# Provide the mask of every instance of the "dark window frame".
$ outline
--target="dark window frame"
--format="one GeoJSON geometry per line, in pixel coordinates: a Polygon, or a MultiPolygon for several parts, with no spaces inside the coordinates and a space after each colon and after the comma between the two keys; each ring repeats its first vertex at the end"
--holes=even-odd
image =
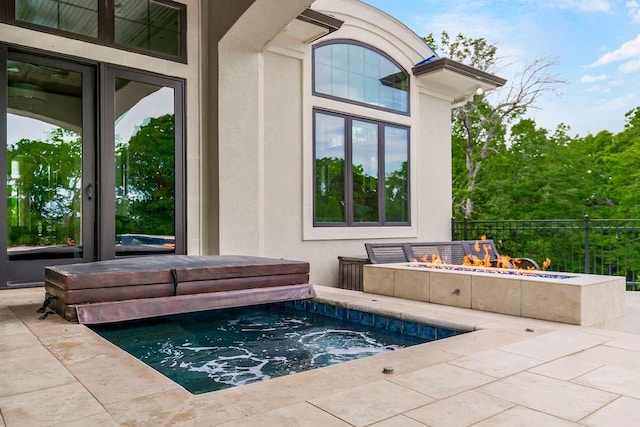
{"type": "Polygon", "coordinates": [[[313,132],[313,227],[354,227],[411,226],[411,181],[410,177],[411,163],[410,149],[411,145],[410,126],[405,125],[321,108],[313,108],[312,114],[313,132]],[[317,220],[316,203],[317,186],[316,151],[316,119],[318,114],[342,118],[344,122],[344,186],[344,202],[345,222],[321,222],[317,220]],[[354,205],[353,201],[352,138],[353,121],[359,121],[378,125],[378,187],[377,191],[378,201],[378,222],[355,222],[353,211],[354,205]],[[386,221],[385,152],[385,127],[405,129],[407,133],[407,222],[396,222],[386,221]]]}
{"type": "MultiPolygon", "coordinates": [[[[108,90],[118,77],[149,84],[170,87],[174,90],[175,138],[175,195],[174,216],[175,238],[175,254],[186,254],[186,143],[187,139],[186,120],[186,80],[179,78],[171,77],[152,72],[134,69],[127,67],[100,63],[102,96],[100,110],[104,111],[100,125],[100,134],[102,138],[99,155],[102,178],[99,187],[103,200],[115,200],[115,158],[113,154],[115,150],[115,134],[114,123],[116,118],[113,113],[115,104],[115,92],[108,90]]],[[[111,237],[116,235],[115,220],[115,205],[100,206],[98,212],[98,220],[102,225],[100,232],[102,245],[98,247],[98,253],[99,259],[114,259],[117,255],[111,237]]]]}
{"type": "Polygon", "coordinates": [[[176,56],[152,50],[120,44],[115,42],[115,0],[98,0],[98,34],[97,38],[90,37],[80,34],[18,20],[15,17],[15,0],[7,0],[0,8],[0,21],[11,25],[25,28],[69,38],[106,46],[117,49],[159,58],[183,63],[187,63],[187,43],[186,39],[187,33],[187,29],[186,4],[175,2],[171,0],[152,0],[168,6],[177,8],[180,13],[180,55],[176,56]]]}
{"type": "Polygon", "coordinates": [[[319,97],[374,109],[401,115],[406,116],[411,116],[411,94],[410,75],[400,64],[387,54],[376,47],[351,39],[334,39],[314,44],[312,51],[312,94],[319,97]],[[400,69],[402,73],[406,76],[408,84],[407,91],[407,112],[387,107],[383,107],[368,103],[319,92],[316,89],[316,70],[315,63],[316,49],[330,45],[338,45],[340,44],[353,45],[362,47],[378,54],[386,59],[400,69]]]}

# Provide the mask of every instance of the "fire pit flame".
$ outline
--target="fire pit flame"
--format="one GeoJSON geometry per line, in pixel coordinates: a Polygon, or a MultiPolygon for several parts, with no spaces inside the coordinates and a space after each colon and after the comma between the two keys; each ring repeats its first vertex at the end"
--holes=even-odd
{"type": "MultiPolygon", "coordinates": [[[[464,256],[462,266],[471,267],[481,267],[520,270],[525,270],[536,271],[535,267],[531,266],[529,262],[525,263],[526,267],[522,267],[522,260],[518,258],[512,258],[508,255],[498,255],[492,260],[492,244],[480,243],[488,238],[484,234],[480,240],[476,240],[473,246],[474,251],[482,257],[474,254],[464,256]]],[[[437,254],[427,254],[419,258],[415,258],[412,262],[419,263],[424,263],[434,265],[455,265],[445,256],[444,260],[437,254]]],[[[547,256],[542,265],[541,270],[545,271],[551,266],[551,261],[547,256]]]]}

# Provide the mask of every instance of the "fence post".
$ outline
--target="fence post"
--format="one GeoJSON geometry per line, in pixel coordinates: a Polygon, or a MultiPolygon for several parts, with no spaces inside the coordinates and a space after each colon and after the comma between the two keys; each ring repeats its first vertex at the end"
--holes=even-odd
{"type": "Polygon", "coordinates": [[[454,241],[456,240],[456,221],[455,217],[452,217],[451,220],[451,240],[454,241]]]}
{"type": "Polygon", "coordinates": [[[464,236],[463,240],[469,240],[468,235],[468,221],[469,221],[467,217],[465,217],[464,220],[464,229],[463,227],[464,232],[464,236]]]}
{"type": "Polygon", "coordinates": [[[588,274],[590,273],[590,248],[589,223],[590,219],[589,214],[585,215],[585,273],[588,274]]]}

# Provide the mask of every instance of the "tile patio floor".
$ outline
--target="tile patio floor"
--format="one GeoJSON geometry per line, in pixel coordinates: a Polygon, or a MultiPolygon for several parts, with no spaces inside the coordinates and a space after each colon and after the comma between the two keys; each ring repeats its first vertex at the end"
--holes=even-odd
{"type": "Polygon", "coordinates": [[[478,330],[468,334],[316,370],[211,393],[193,395],[81,325],[70,323],[53,314],[43,321],[35,311],[43,303],[43,289],[0,290],[0,426],[116,426],[120,425],[187,426],[408,426],[640,426],[640,293],[627,293],[627,315],[624,321],[601,328],[580,327],[321,287],[315,287],[321,299],[347,301],[361,309],[408,313],[435,324],[478,330]],[[383,366],[394,366],[394,374],[382,374],[383,366]]]}

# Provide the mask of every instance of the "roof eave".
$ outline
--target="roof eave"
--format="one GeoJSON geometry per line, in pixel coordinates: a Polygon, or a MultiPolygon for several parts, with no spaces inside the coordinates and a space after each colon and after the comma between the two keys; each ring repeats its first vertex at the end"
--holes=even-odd
{"type": "Polygon", "coordinates": [[[503,86],[507,80],[497,76],[477,69],[453,60],[449,58],[439,58],[434,60],[417,66],[412,69],[413,74],[416,76],[421,76],[440,71],[450,71],[479,81],[495,87],[495,88],[503,86]]]}
{"type": "Polygon", "coordinates": [[[344,23],[345,22],[332,16],[307,8],[301,14],[297,16],[297,19],[304,22],[320,28],[323,36],[339,30],[344,23]]]}

